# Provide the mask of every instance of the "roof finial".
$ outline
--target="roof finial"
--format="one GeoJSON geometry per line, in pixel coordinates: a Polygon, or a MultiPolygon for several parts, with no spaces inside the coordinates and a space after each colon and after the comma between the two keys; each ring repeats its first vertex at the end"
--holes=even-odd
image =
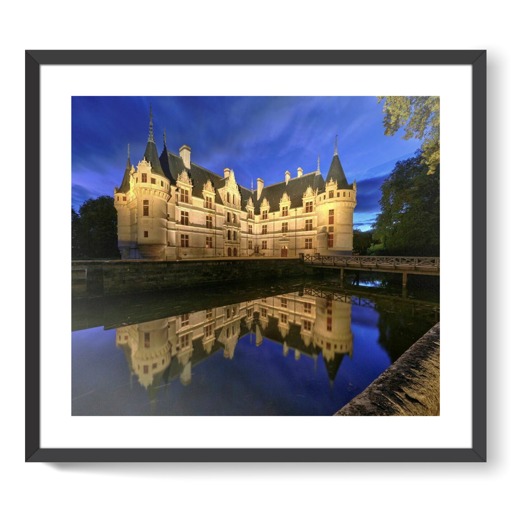
{"type": "Polygon", "coordinates": [[[150,104],[150,116],[149,131],[148,142],[154,142],[153,123],[153,116],[152,111],[152,107],[150,104]]]}
{"type": "Polygon", "coordinates": [[[338,155],[338,134],[337,133],[335,139],[335,143],[334,154],[335,156],[338,155]]]}
{"type": "Polygon", "coordinates": [[[130,159],[130,145],[128,142],[127,151],[127,158],[130,159]]]}
{"type": "Polygon", "coordinates": [[[320,171],[320,155],[318,155],[317,162],[317,171],[320,171]]]}
{"type": "Polygon", "coordinates": [[[163,141],[165,147],[166,145],[166,129],[164,128],[163,137],[163,141]]]}

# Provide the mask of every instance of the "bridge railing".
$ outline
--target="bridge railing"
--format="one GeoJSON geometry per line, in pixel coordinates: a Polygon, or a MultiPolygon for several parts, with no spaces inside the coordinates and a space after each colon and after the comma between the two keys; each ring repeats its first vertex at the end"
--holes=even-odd
{"type": "Polygon", "coordinates": [[[385,256],[333,256],[311,255],[304,255],[304,262],[308,264],[333,267],[361,269],[419,270],[424,271],[433,271],[438,272],[440,268],[440,257],[419,257],[385,256]]]}

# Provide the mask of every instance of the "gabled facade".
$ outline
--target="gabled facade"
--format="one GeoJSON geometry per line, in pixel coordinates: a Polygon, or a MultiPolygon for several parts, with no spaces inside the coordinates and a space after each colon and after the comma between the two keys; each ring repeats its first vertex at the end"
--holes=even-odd
{"type": "Polygon", "coordinates": [[[115,206],[118,214],[118,245],[123,259],[155,259],[168,260],[259,256],[268,257],[297,257],[301,254],[319,254],[323,255],[348,254],[352,253],[353,225],[353,214],[356,203],[356,183],[348,184],[336,147],[326,180],[321,174],[319,164],[315,171],[308,173],[299,168],[295,178],[286,170],[284,181],[266,186],[262,179],[258,177],[256,190],[251,190],[237,184],[234,170],[227,168],[219,175],[193,163],[189,146],[183,145],[177,155],[168,150],[165,138],[163,150],[159,157],[154,139],[152,117],[150,113],[149,136],[144,156],[135,169],[129,155],[121,186],[114,191],[115,206]]]}

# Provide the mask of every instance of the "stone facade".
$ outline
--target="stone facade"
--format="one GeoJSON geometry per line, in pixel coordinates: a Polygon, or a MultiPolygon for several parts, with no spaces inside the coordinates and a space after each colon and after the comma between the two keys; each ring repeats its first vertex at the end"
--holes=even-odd
{"type": "Polygon", "coordinates": [[[356,183],[348,184],[336,148],[326,180],[318,168],[307,174],[300,167],[295,178],[286,170],[283,181],[265,187],[262,179],[258,178],[256,191],[238,185],[233,169],[226,168],[221,176],[193,163],[191,159],[191,147],[183,145],[177,154],[168,151],[164,137],[164,147],[159,157],[153,134],[152,117],[145,154],[136,167],[132,166],[129,155],[121,186],[114,191],[115,206],[118,213],[118,245],[123,259],[146,259],[169,260],[260,256],[267,257],[297,257],[301,254],[350,254],[352,250],[353,228],[353,214],[356,203],[356,183]]]}

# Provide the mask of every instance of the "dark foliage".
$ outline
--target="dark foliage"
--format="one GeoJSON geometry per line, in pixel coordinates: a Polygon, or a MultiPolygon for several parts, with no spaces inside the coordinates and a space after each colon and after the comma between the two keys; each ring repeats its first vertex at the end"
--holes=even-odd
{"type": "Polygon", "coordinates": [[[113,198],[108,196],[102,196],[95,199],[88,200],[82,204],[78,214],[72,209],[72,259],[121,258],[117,246],[117,213],[114,206],[113,198]]]}

